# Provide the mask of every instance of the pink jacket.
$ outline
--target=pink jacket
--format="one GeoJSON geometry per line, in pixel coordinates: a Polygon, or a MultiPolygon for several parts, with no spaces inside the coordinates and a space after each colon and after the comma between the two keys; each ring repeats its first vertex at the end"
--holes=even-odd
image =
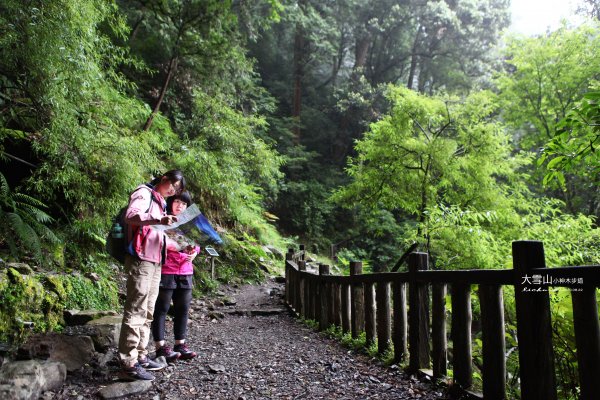
{"type": "Polygon", "coordinates": [[[130,228],[128,232],[128,240],[133,240],[133,248],[138,257],[142,260],[160,264],[163,259],[163,253],[165,246],[165,236],[164,232],[152,229],[149,225],[156,225],[160,224],[160,219],[166,215],[166,205],[165,201],[161,195],[146,185],[141,185],[131,194],[129,205],[126,212],[125,219],[130,228]]]}
{"type": "MultiPolygon", "coordinates": [[[[165,264],[163,265],[161,273],[163,274],[186,275],[193,275],[193,266],[192,262],[188,261],[187,258],[189,254],[185,252],[181,252],[177,250],[175,244],[168,240],[167,251],[167,256],[165,264]]],[[[199,246],[195,246],[194,251],[197,253],[201,252],[199,246]]]]}

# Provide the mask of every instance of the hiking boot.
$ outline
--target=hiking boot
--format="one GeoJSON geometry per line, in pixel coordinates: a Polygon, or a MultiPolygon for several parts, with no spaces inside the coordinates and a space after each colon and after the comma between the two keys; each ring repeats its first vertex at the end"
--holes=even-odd
{"type": "Polygon", "coordinates": [[[180,358],[184,360],[193,358],[197,356],[197,353],[189,349],[185,343],[181,344],[176,344],[174,348],[175,351],[181,354],[180,358]]]}
{"type": "Polygon", "coordinates": [[[168,363],[172,363],[176,361],[180,357],[180,353],[176,351],[173,351],[170,347],[165,345],[156,349],[156,357],[160,357],[161,356],[165,357],[165,358],[168,363]]]}
{"type": "Polygon", "coordinates": [[[139,359],[139,363],[145,370],[150,371],[157,371],[162,370],[166,366],[158,363],[159,362],[154,361],[147,357],[144,359],[139,359]]]}
{"type": "Polygon", "coordinates": [[[123,366],[120,371],[118,375],[119,378],[125,380],[129,381],[142,380],[147,380],[151,381],[154,380],[154,376],[150,373],[145,370],[138,362],[133,367],[129,367],[123,366]]]}

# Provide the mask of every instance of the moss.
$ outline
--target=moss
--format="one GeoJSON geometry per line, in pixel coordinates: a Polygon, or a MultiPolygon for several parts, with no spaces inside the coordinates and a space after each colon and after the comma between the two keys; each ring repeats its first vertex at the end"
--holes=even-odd
{"type": "Polygon", "coordinates": [[[67,299],[67,293],[62,281],[61,277],[57,275],[47,275],[45,278],[45,287],[53,292],[57,295],[59,299],[63,301],[67,299]]]}
{"type": "Polygon", "coordinates": [[[55,274],[41,275],[23,275],[14,269],[10,268],[5,271],[0,271],[0,296],[3,300],[0,304],[0,342],[18,343],[24,340],[30,333],[60,330],[63,324],[63,309],[68,308],[109,310],[118,308],[118,292],[116,283],[105,278],[99,282],[94,282],[80,275],[59,275],[55,274]]]}
{"type": "Polygon", "coordinates": [[[118,290],[116,283],[105,279],[98,282],[94,282],[79,274],[65,276],[63,281],[68,295],[64,306],[68,309],[86,309],[109,310],[119,308],[118,297],[118,290]]]}
{"type": "Polygon", "coordinates": [[[62,309],[56,306],[57,294],[49,294],[35,276],[23,275],[9,267],[5,277],[0,277],[0,296],[3,300],[0,304],[0,340],[12,343],[21,341],[31,332],[42,332],[56,327],[62,321],[62,309]]]}

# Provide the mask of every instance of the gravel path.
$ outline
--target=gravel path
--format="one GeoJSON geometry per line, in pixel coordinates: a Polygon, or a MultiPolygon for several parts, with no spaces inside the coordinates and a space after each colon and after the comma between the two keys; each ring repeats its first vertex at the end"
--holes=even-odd
{"type": "MultiPolygon", "coordinates": [[[[199,353],[199,358],[187,361],[181,361],[155,374],[157,378],[149,391],[128,398],[135,399],[322,399],[445,399],[442,390],[407,376],[396,367],[388,368],[362,354],[349,350],[337,342],[299,323],[283,308],[281,284],[270,281],[262,285],[226,289],[222,300],[194,300],[189,329],[188,342],[190,347],[199,353]]],[[[99,389],[113,383],[119,366],[113,360],[103,369],[92,364],[67,378],[67,384],[50,398],[83,400],[94,397],[99,389]]],[[[170,322],[166,338],[172,337],[170,322]]]]}

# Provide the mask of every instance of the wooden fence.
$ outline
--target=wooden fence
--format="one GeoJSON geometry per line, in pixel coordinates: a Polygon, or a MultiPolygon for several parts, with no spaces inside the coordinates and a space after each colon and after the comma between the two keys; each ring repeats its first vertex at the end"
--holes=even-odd
{"type": "Polygon", "coordinates": [[[487,400],[506,399],[506,358],[503,286],[513,286],[515,295],[521,399],[552,400],[557,398],[552,339],[550,303],[548,287],[571,287],[581,399],[600,399],[600,328],[596,291],[600,284],[600,265],[552,268],[546,268],[542,241],[517,241],[512,243],[513,269],[493,270],[429,271],[428,254],[415,252],[408,256],[408,272],[362,274],[362,262],[350,263],[350,276],[331,276],[329,266],[319,264],[319,275],[306,271],[303,246],[299,252],[288,251],[285,264],[286,283],[285,298],[288,305],[301,317],[318,321],[321,331],[333,324],[355,337],[364,331],[368,345],[377,341],[379,353],[384,353],[393,345],[396,362],[408,358],[408,371],[432,368],[435,379],[446,377],[448,365],[445,296],[449,284],[452,310],[450,323],[452,347],[453,381],[465,389],[471,387],[473,376],[471,321],[471,285],[477,285],[481,312],[483,397],[487,400]]]}

